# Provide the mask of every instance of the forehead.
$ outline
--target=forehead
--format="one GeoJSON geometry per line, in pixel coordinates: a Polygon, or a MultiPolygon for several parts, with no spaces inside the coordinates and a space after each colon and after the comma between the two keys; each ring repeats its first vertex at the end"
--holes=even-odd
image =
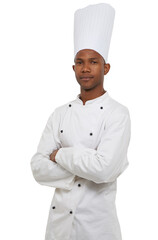
{"type": "Polygon", "coordinates": [[[80,59],[95,58],[100,59],[100,60],[104,58],[97,52],[91,49],[84,49],[82,50],[81,50],[76,54],[75,59],[80,58],[80,59]]]}

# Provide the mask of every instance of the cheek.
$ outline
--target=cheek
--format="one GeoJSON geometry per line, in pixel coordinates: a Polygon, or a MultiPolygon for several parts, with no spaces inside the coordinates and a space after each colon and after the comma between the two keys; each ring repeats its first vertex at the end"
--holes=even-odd
{"type": "Polygon", "coordinates": [[[78,70],[79,69],[75,70],[75,75],[77,76],[79,72],[78,70]]]}
{"type": "Polygon", "coordinates": [[[75,71],[75,75],[76,79],[79,79],[79,71],[75,71]]]}
{"type": "Polygon", "coordinates": [[[80,74],[81,70],[78,66],[75,70],[75,74],[76,76],[80,74]]]}
{"type": "Polygon", "coordinates": [[[104,68],[99,66],[99,67],[94,68],[93,71],[94,69],[94,74],[99,77],[103,75],[104,75],[104,68]]]}

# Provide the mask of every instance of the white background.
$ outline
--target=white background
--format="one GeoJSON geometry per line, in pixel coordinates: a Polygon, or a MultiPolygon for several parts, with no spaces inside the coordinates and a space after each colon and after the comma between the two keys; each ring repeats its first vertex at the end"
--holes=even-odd
{"type": "MultiPolygon", "coordinates": [[[[1,114],[0,133],[0,146],[1,150],[0,169],[0,229],[0,239],[7,240],[13,239],[20,240],[44,240],[45,231],[50,203],[55,189],[39,185],[33,178],[30,166],[31,157],[35,152],[44,127],[49,116],[55,108],[67,102],[75,99],[80,90],[72,69],[73,59],[73,15],[75,10],[92,3],[98,3],[103,1],[79,1],[17,0],[0,0],[0,110],[1,114]]],[[[111,69],[104,81],[104,87],[114,99],[127,106],[130,112],[132,124],[132,133],[128,156],[130,164],[128,168],[118,179],[117,205],[118,215],[122,231],[123,240],[142,240],[158,239],[157,225],[158,207],[158,196],[157,192],[158,186],[157,170],[158,163],[157,144],[158,140],[157,87],[158,75],[157,71],[158,45],[158,13],[157,1],[135,0],[107,0],[116,10],[115,21],[108,60],[111,65],[111,69]]]]}

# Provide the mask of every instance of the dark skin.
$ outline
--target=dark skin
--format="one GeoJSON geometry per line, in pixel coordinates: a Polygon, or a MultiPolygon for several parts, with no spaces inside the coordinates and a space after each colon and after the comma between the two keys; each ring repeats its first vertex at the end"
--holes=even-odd
{"type": "Polygon", "coordinates": [[[106,92],[103,87],[104,75],[105,75],[109,72],[110,68],[110,64],[105,62],[102,56],[97,52],[93,50],[89,49],[85,49],[80,51],[76,54],[74,61],[75,63],[76,64],[72,66],[75,73],[76,79],[80,86],[80,92],[81,90],[80,97],[83,102],[83,105],[85,105],[85,101],[93,99],[96,98],[100,96],[106,92]],[[88,79],[84,79],[84,77],[91,77],[88,79]]]}
{"type": "MultiPolygon", "coordinates": [[[[103,87],[104,77],[109,71],[110,69],[110,64],[105,62],[102,56],[97,52],[93,50],[89,49],[84,49],[79,51],[76,55],[74,60],[74,64],[72,67],[75,73],[76,79],[80,86],[80,98],[82,101],[84,106],[86,102],[86,101],[91,100],[100,96],[106,92],[103,87]]],[[[55,150],[54,150],[50,156],[50,160],[56,163],[55,158],[55,157],[59,149],[55,150]]]]}

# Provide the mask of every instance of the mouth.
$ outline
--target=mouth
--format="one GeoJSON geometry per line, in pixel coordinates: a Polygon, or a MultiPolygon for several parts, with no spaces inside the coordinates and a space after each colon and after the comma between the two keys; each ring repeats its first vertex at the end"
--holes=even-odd
{"type": "Polygon", "coordinates": [[[84,81],[88,81],[92,79],[94,77],[90,76],[83,76],[79,78],[84,81]]]}

